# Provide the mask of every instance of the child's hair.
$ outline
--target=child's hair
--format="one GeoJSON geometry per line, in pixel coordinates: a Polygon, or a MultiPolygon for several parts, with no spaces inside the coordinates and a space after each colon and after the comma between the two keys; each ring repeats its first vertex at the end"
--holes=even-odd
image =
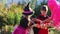
{"type": "Polygon", "coordinates": [[[26,17],[22,16],[20,22],[20,26],[24,27],[22,28],[27,28],[28,26],[28,19],[26,17]]]}
{"type": "Polygon", "coordinates": [[[48,11],[48,7],[46,5],[42,5],[44,6],[41,6],[41,10],[46,11],[48,11]]]}

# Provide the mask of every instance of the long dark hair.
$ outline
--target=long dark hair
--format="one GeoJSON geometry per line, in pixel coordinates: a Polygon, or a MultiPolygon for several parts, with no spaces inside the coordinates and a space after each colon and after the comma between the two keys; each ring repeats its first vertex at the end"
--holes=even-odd
{"type": "Polygon", "coordinates": [[[20,26],[24,27],[22,28],[27,28],[28,26],[28,19],[27,18],[22,16],[20,22],[20,26]]]}

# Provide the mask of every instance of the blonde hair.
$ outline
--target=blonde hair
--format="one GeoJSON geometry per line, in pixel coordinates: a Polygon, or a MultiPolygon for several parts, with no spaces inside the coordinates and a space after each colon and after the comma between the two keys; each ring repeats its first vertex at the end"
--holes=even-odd
{"type": "Polygon", "coordinates": [[[48,8],[47,5],[43,5],[41,8],[41,10],[47,11],[45,12],[47,13],[48,12],[48,8]]]}

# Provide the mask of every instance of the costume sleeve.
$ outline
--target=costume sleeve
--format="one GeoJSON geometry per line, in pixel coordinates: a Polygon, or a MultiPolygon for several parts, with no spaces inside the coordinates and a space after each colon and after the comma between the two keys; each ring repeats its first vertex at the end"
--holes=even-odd
{"type": "Polygon", "coordinates": [[[22,34],[22,31],[21,33],[22,29],[21,31],[18,29],[17,29],[11,34],[22,34]]]}
{"type": "Polygon", "coordinates": [[[57,9],[59,5],[57,0],[48,0],[48,6],[51,11],[51,15],[52,19],[55,14],[56,12],[56,8],[57,9]]]}
{"type": "Polygon", "coordinates": [[[48,0],[48,5],[51,11],[53,10],[56,5],[57,7],[57,0],[48,0]]]}

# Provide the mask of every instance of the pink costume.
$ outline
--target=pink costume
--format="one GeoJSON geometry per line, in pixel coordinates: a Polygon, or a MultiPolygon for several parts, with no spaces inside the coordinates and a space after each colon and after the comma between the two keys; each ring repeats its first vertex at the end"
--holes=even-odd
{"type": "Polygon", "coordinates": [[[12,34],[28,34],[28,30],[23,28],[24,27],[18,26],[12,34]]]}
{"type": "Polygon", "coordinates": [[[54,21],[54,25],[56,28],[57,30],[57,28],[60,29],[60,3],[56,0],[48,0],[48,5],[50,9],[52,14],[51,15],[51,16],[54,21]]]}

